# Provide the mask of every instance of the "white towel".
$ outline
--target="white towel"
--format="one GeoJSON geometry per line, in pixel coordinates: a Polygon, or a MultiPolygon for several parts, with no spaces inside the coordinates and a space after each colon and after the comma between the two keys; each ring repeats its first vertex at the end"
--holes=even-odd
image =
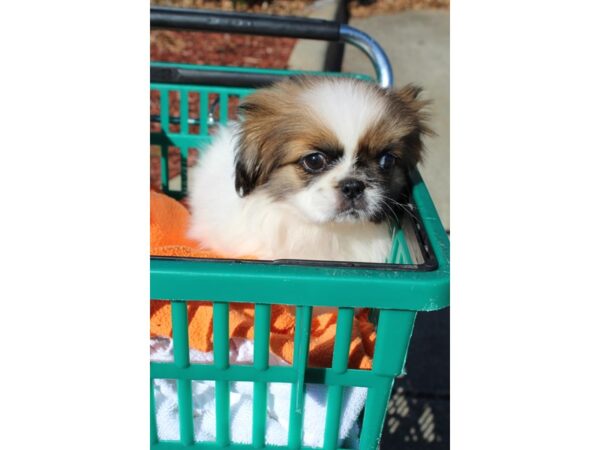
{"type": "MultiPolygon", "coordinates": [[[[268,383],[267,397],[266,444],[286,446],[288,437],[291,388],[290,383],[268,383]]],[[[196,442],[215,442],[216,428],[215,381],[192,381],[194,435],[196,442]]],[[[253,382],[231,382],[230,387],[230,434],[232,442],[250,444],[252,437],[253,382]]],[[[175,380],[156,379],[154,386],[156,415],[159,440],[179,440],[179,417],[177,401],[177,390],[175,380]]],[[[303,433],[303,445],[310,447],[322,447],[325,429],[327,388],[323,385],[307,384],[306,388],[303,433]]],[[[367,388],[354,387],[344,389],[339,432],[339,444],[345,441],[345,445],[357,446],[358,438],[357,420],[366,400],[367,388]]],[[[232,338],[230,342],[230,364],[253,364],[253,341],[241,338],[232,338]]],[[[172,340],[165,338],[151,338],[151,362],[173,362],[172,340]]],[[[213,363],[213,353],[190,349],[190,359],[192,363],[209,364],[213,363]]],[[[270,352],[269,365],[290,365],[270,352]]]]}

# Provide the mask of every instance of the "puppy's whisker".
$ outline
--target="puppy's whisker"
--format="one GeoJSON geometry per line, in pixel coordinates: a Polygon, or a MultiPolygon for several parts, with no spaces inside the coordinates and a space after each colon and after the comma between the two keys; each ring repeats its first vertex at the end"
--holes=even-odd
{"type": "Polygon", "coordinates": [[[383,195],[382,196],[383,198],[390,201],[395,205],[401,208],[407,213],[414,219],[417,220],[416,216],[410,207],[406,204],[401,203],[394,199],[390,197],[383,195]]]}
{"type": "Polygon", "coordinates": [[[386,207],[394,218],[397,223],[400,223],[400,220],[396,212],[393,207],[388,204],[385,200],[385,196],[384,199],[382,203],[382,206],[386,207]]]}

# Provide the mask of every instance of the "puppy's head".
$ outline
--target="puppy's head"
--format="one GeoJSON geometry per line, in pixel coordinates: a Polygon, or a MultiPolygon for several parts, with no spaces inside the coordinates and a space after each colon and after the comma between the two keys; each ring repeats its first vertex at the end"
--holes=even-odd
{"type": "Polygon", "coordinates": [[[393,215],[400,194],[405,184],[405,171],[420,161],[423,147],[421,135],[430,133],[423,109],[428,103],[418,99],[421,89],[410,85],[396,91],[384,90],[372,84],[350,79],[305,77],[285,81],[248,96],[241,106],[243,116],[236,153],[236,189],[242,197],[259,190],[266,192],[275,201],[287,203],[307,219],[315,223],[361,221],[368,220],[376,222],[393,215]]]}

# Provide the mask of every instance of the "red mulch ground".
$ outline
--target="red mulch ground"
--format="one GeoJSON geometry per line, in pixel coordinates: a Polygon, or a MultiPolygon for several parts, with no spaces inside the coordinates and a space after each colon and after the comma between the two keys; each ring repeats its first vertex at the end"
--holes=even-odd
{"type": "Polygon", "coordinates": [[[288,60],[297,39],[256,36],[180,31],[155,30],[151,32],[151,61],[178,62],[196,64],[275,68],[286,68],[288,60]]]}
{"type": "Polygon", "coordinates": [[[393,13],[410,10],[418,10],[435,9],[448,10],[450,5],[450,0],[376,0],[369,4],[361,4],[356,0],[349,2],[351,17],[368,17],[374,15],[393,13]]]}

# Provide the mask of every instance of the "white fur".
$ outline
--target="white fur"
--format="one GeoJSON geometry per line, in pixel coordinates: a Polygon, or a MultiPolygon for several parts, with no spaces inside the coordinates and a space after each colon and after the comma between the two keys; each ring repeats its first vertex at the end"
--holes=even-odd
{"type": "MultiPolygon", "coordinates": [[[[207,247],[230,257],[253,256],[263,259],[306,259],[372,262],[385,262],[391,245],[390,233],[386,222],[375,224],[365,218],[371,211],[362,212],[361,220],[346,220],[339,212],[339,181],[353,174],[358,141],[366,128],[381,117],[383,109],[380,99],[367,90],[356,90],[351,83],[332,82],[319,85],[304,92],[300,100],[317,113],[324,124],[337,135],[345,150],[344,157],[336,166],[306,188],[291,195],[288,199],[276,201],[264,190],[256,189],[244,197],[239,197],[234,188],[234,157],[236,145],[236,122],[220,130],[213,143],[201,156],[199,164],[190,173],[190,205],[192,217],[189,235],[207,247]]],[[[374,208],[382,194],[374,188],[367,188],[363,194],[374,208]]]]}
{"type": "Polygon", "coordinates": [[[351,80],[345,79],[329,79],[316,84],[306,89],[301,96],[301,100],[314,113],[318,115],[325,127],[334,132],[344,147],[345,155],[355,158],[359,139],[372,124],[380,119],[386,110],[382,98],[373,91],[355,83],[351,80]]]}

